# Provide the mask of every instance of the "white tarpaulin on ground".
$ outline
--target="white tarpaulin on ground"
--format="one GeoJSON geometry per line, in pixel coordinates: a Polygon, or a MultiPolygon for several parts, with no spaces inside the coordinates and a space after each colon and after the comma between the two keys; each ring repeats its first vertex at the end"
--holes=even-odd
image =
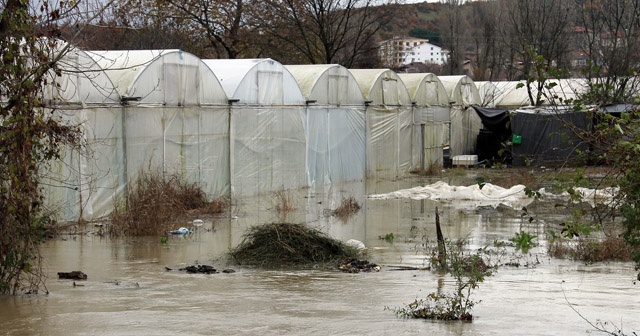
{"type": "Polygon", "coordinates": [[[474,208],[482,206],[496,206],[503,204],[515,208],[525,206],[533,201],[533,198],[528,197],[525,193],[525,185],[517,185],[507,189],[488,183],[484,184],[482,188],[477,184],[469,186],[452,186],[444,182],[440,181],[433,184],[429,185],[400,190],[384,194],[369,195],[368,198],[373,199],[383,199],[406,198],[419,200],[426,199],[441,201],[457,208],[474,208]]]}
{"type": "MultiPolygon", "coordinates": [[[[427,199],[439,201],[456,208],[465,209],[471,209],[484,206],[489,206],[496,207],[501,204],[517,209],[524,207],[534,201],[534,198],[527,195],[525,191],[526,186],[522,185],[516,185],[509,188],[505,188],[488,183],[483,184],[482,187],[478,184],[467,186],[452,186],[444,182],[440,181],[433,184],[395,191],[390,193],[369,195],[368,199],[392,199],[405,198],[418,200],[427,199]]],[[[583,188],[573,188],[577,193],[582,196],[584,201],[590,203],[592,206],[597,203],[606,203],[616,194],[617,188],[609,188],[598,190],[583,188]]],[[[570,196],[568,192],[564,192],[558,195],[546,192],[544,188],[539,190],[540,194],[545,198],[552,199],[557,198],[568,200],[570,196]]]]}

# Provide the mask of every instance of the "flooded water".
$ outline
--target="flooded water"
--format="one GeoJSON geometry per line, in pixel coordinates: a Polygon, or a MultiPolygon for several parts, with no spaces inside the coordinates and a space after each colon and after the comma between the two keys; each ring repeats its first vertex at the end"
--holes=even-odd
{"type": "Polygon", "coordinates": [[[0,333],[5,335],[413,335],[584,335],[592,328],[580,315],[594,323],[601,321],[615,324],[627,334],[640,330],[640,285],[632,282],[636,274],[631,263],[601,263],[589,265],[572,261],[552,259],[546,255],[545,231],[562,220],[562,214],[548,213],[531,222],[521,217],[518,211],[497,211],[492,208],[458,209],[455,204],[411,199],[366,199],[363,195],[380,194],[418,185],[426,181],[407,180],[369,185],[340,186],[339,190],[305,191],[288,195],[297,209],[281,218],[274,209],[277,201],[272,197],[238,201],[227,216],[208,220],[192,234],[183,237],[173,236],[163,245],[157,237],[112,240],[92,234],[62,236],[43,245],[50,295],[0,296],[0,333]],[[473,322],[438,322],[400,319],[384,307],[400,307],[443,286],[445,290],[453,288],[453,280],[425,270],[395,271],[391,265],[426,266],[428,257],[423,245],[424,239],[435,240],[435,207],[439,210],[445,236],[451,239],[466,238],[472,247],[480,247],[498,240],[507,240],[522,229],[537,234],[539,246],[517,260],[522,267],[502,267],[475,290],[473,299],[481,301],[473,309],[473,322]],[[368,247],[368,259],[383,266],[381,272],[353,274],[327,270],[271,271],[231,266],[237,272],[207,275],[168,271],[164,267],[176,269],[197,262],[224,268],[221,257],[240,242],[246,229],[254,225],[282,220],[309,224],[341,240],[358,239],[368,247]],[[346,196],[354,195],[363,208],[345,222],[328,214],[346,196]],[[80,270],[88,275],[88,281],[59,280],[56,272],[80,270]],[[390,233],[396,238],[391,242],[380,238],[390,233]]]}

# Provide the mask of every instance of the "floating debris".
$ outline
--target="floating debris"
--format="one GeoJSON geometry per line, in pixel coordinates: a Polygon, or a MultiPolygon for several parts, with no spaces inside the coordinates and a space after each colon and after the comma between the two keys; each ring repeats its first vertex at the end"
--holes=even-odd
{"type": "Polygon", "coordinates": [[[178,269],[181,271],[185,271],[188,273],[193,273],[212,274],[219,273],[215,267],[208,265],[191,265],[184,268],[178,269]]]}
{"type": "Polygon", "coordinates": [[[372,272],[377,272],[382,268],[378,265],[370,262],[366,260],[352,259],[347,259],[340,263],[339,268],[341,271],[349,273],[372,272]]]}
{"type": "MultiPolygon", "coordinates": [[[[188,273],[195,274],[214,274],[221,273],[215,267],[208,265],[196,264],[177,269],[180,271],[184,271],[188,273]]],[[[222,273],[234,273],[237,272],[233,269],[228,268],[223,270],[222,269],[222,273]]],[[[165,271],[173,271],[173,268],[165,266],[165,271]]]]}
{"type": "Polygon", "coordinates": [[[87,278],[88,278],[86,274],[80,271],[74,271],[70,272],[58,272],[59,279],[63,279],[80,280],[87,280],[87,278]]]}
{"type": "Polygon", "coordinates": [[[350,239],[345,243],[348,247],[349,246],[359,250],[365,250],[366,248],[365,244],[362,242],[358,240],[354,239],[350,239]]]}
{"type": "Polygon", "coordinates": [[[415,266],[397,265],[388,266],[388,264],[386,267],[387,270],[396,271],[410,271],[414,270],[421,271],[431,270],[431,267],[419,267],[415,266]]]}
{"type": "Polygon", "coordinates": [[[193,231],[184,227],[180,227],[180,228],[169,232],[172,234],[179,235],[181,235],[189,234],[193,233],[193,231]]]}

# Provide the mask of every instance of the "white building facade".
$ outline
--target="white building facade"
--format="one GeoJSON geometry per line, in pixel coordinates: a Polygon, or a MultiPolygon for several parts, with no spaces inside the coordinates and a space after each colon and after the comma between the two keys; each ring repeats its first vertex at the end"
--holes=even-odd
{"type": "Polygon", "coordinates": [[[448,56],[448,52],[440,47],[430,43],[423,43],[405,51],[403,63],[405,65],[418,62],[418,63],[433,64],[442,65],[446,63],[448,56]]]}
{"type": "Polygon", "coordinates": [[[385,67],[392,68],[403,64],[410,50],[423,44],[428,43],[429,39],[425,39],[410,37],[395,37],[392,39],[383,41],[379,43],[379,56],[382,63],[385,67]]]}

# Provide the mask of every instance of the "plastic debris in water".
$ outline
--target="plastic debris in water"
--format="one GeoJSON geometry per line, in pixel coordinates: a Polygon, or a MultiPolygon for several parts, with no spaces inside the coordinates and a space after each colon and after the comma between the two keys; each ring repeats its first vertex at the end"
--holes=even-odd
{"type": "Polygon", "coordinates": [[[182,227],[176,230],[170,231],[171,234],[189,234],[193,233],[193,231],[188,229],[184,227],[182,227]]]}
{"type": "Polygon", "coordinates": [[[353,239],[349,239],[345,244],[348,246],[352,247],[359,250],[363,250],[367,248],[366,247],[364,243],[358,240],[353,239]]]}

